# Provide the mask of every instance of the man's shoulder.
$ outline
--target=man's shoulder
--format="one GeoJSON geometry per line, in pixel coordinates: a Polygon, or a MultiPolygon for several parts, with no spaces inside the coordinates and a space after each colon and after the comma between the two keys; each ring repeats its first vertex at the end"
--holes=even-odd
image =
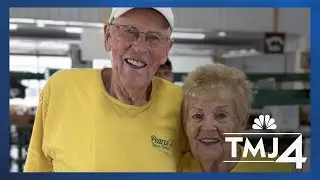
{"type": "Polygon", "coordinates": [[[57,84],[62,85],[60,84],[70,85],[85,83],[89,83],[93,78],[97,78],[99,70],[95,69],[62,69],[64,70],[60,70],[55,73],[49,78],[48,83],[53,84],[57,84]]]}
{"type": "Polygon", "coordinates": [[[90,83],[96,83],[100,71],[95,69],[63,69],[65,70],[60,70],[53,74],[48,80],[45,86],[42,91],[42,94],[46,94],[46,95],[50,94],[54,92],[58,93],[61,92],[66,92],[65,89],[71,89],[68,87],[72,87],[72,89],[77,89],[82,88],[91,87],[90,83]]]}
{"type": "Polygon", "coordinates": [[[89,69],[68,69],[60,70],[53,74],[49,79],[49,81],[53,82],[58,81],[58,82],[71,81],[69,80],[75,81],[80,80],[84,81],[86,79],[90,78],[95,77],[95,76],[99,70],[95,69],[91,69],[87,68],[89,69]]]}

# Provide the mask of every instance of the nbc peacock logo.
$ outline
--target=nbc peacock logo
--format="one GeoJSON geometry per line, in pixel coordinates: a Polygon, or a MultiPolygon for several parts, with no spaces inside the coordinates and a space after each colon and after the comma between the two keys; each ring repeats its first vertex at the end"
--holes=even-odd
{"type": "Polygon", "coordinates": [[[260,115],[259,118],[255,118],[254,120],[254,124],[252,125],[252,129],[257,129],[255,130],[262,129],[274,130],[278,127],[277,126],[275,123],[275,119],[270,117],[270,115],[260,115]]]}

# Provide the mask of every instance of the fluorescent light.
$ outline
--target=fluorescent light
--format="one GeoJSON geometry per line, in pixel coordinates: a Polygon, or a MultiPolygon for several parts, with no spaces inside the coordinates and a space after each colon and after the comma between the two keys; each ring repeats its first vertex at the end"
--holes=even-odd
{"type": "Polygon", "coordinates": [[[44,42],[40,42],[38,45],[39,48],[42,49],[54,49],[67,50],[69,49],[69,45],[66,43],[62,43],[51,41],[42,41],[44,42]]]}
{"type": "Polygon", "coordinates": [[[28,49],[34,49],[36,48],[36,44],[32,42],[25,41],[15,40],[10,40],[9,42],[9,46],[13,48],[17,48],[28,49]]]}
{"type": "Polygon", "coordinates": [[[83,22],[75,21],[64,21],[50,20],[36,19],[18,18],[10,18],[10,23],[21,23],[34,24],[36,23],[38,27],[42,27],[46,25],[66,26],[76,26],[91,27],[95,27],[99,28],[104,27],[104,23],[83,22]]]}
{"type": "Polygon", "coordinates": [[[220,32],[219,31],[218,36],[222,37],[226,36],[226,32],[220,32]]]}
{"type": "Polygon", "coordinates": [[[210,49],[200,49],[184,48],[171,48],[173,49],[169,52],[172,54],[181,55],[179,54],[190,55],[196,55],[205,56],[210,55],[212,54],[212,50],[210,49]]]}
{"type": "Polygon", "coordinates": [[[103,23],[87,23],[88,26],[93,27],[97,27],[102,28],[106,25],[103,23]]]}
{"type": "Polygon", "coordinates": [[[10,30],[16,30],[18,27],[18,25],[16,24],[10,24],[9,27],[10,30]]]}
{"type": "Polygon", "coordinates": [[[35,23],[35,19],[20,18],[10,18],[10,23],[24,23],[31,24],[35,23]]]}
{"type": "Polygon", "coordinates": [[[104,27],[104,24],[102,23],[96,23],[82,22],[72,21],[70,21],[66,23],[70,26],[78,26],[93,27],[104,27]]]}
{"type": "Polygon", "coordinates": [[[66,27],[65,30],[67,33],[82,33],[83,29],[78,27],[66,27]]]}
{"type": "Polygon", "coordinates": [[[182,32],[197,33],[203,33],[204,31],[204,29],[197,28],[199,29],[195,28],[181,28],[177,27],[176,29],[175,27],[175,32],[182,32]]]}
{"type": "Polygon", "coordinates": [[[17,40],[13,39],[15,40],[10,40],[9,44],[10,46],[10,48],[17,49],[31,49],[48,50],[67,50],[69,49],[69,45],[68,43],[52,41],[40,41],[42,42],[32,41],[17,40]]]}
{"type": "Polygon", "coordinates": [[[61,21],[47,20],[37,20],[37,23],[41,23],[47,25],[59,25],[63,26],[67,25],[67,22],[65,21],[61,21]]]}
{"type": "Polygon", "coordinates": [[[36,23],[37,23],[37,27],[41,28],[45,27],[45,24],[42,22],[37,20],[36,23]]]}
{"type": "Polygon", "coordinates": [[[176,39],[203,39],[205,38],[205,34],[201,33],[194,33],[178,32],[173,32],[171,36],[171,38],[176,39]]]}

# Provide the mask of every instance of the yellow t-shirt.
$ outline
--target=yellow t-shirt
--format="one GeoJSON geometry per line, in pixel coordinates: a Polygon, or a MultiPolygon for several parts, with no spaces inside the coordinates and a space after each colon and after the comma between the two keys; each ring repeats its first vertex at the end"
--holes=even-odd
{"type": "MultiPolygon", "coordinates": [[[[245,162],[238,162],[230,172],[293,172],[294,170],[292,165],[285,163],[269,163],[253,162],[255,163],[249,162],[251,163],[245,162]]],[[[178,168],[178,172],[203,172],[201,165],[201,164],[190,152],[183,155],[182,155],[178,168]]],[[[259,157],[248,156],[247,158],[241,158],[240,161],[261,161],[270,160],[270,159],[259,157]]]]}
{"type": "Polygon", "coordinates": [[[183,140],[179,139],[181,124],[180,118],[183,95],[182,88],[166,81],[155,77],[152,81],[152,90],[150,102],[142,106],[134,106],[125,104],[110,96],[105,89],[101,77],[101,70],[87,69],[60,70],[50,78],[42,92],[34,125],[26,162],[24,169],[25,172],[137,172],[176,172],[183,140]]]}

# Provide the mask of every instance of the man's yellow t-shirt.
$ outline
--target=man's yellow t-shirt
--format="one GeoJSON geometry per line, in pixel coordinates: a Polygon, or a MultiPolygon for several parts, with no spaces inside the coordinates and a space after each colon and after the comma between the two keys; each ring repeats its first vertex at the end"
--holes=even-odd
{"type": "Polygon", "coordinates": [[[180,149],[183,140],[179,139],[181,124],[180,119],[183,96],[182,88],[166,81],[155,77],[152,81],[152,91],[150,101],[142,106],[134,106],[125,104],[112,97],[105,89],[101,77],[101,70],[87,69],[60,70],[50,78],[41,93],[40,100],[24,169],[25,172],[149,172],[176,172],[181,150],[180,149]]]}
{"type": "MultiPolygon", "coordinates": [[[[289,164],[285,163],[275,163],[267,162],[269,163],[253,162],[238,162],[233,168],[230,172],[290,172],[294,171],[293,166],[289,164]]],[[[203,170],[200,162],[193,156],[191,152],[182,155],[179,165],[178,170],[178,172],[203,172],[203,170]]],[[[241,158],[240,161],[265,161],[268,159],[257,156],[255,157],[251,156],[246,157],[248,158],[241,158]]]]}

